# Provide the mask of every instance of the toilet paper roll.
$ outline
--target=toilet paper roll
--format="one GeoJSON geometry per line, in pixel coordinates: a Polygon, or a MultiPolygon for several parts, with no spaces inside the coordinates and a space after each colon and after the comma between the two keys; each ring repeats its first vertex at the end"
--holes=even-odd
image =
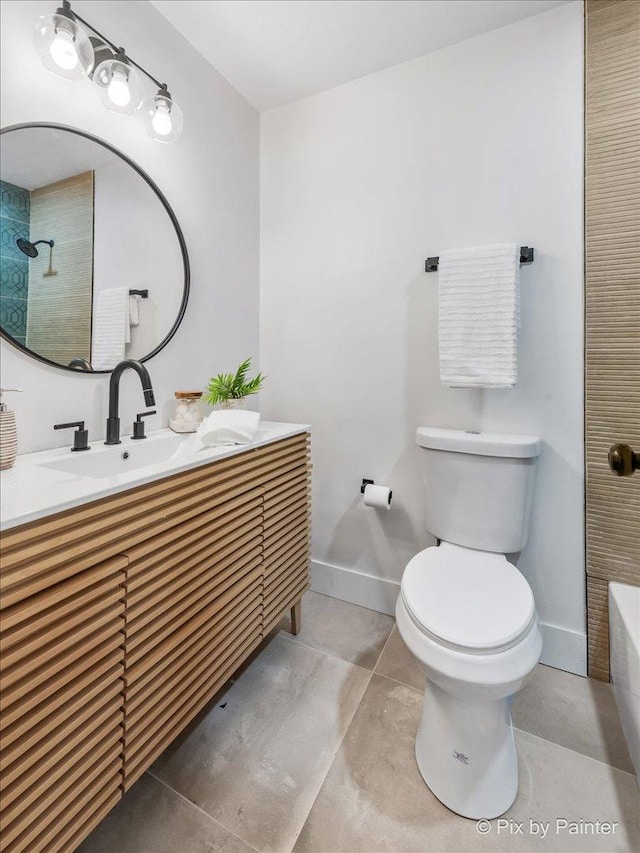
{"type": "Polygon", "coordinates": [[[364,502],[365,506],[390,510],[392,497],[392,490],[385,486],[369,484],[365,486],[364,495],[364,502]]]}

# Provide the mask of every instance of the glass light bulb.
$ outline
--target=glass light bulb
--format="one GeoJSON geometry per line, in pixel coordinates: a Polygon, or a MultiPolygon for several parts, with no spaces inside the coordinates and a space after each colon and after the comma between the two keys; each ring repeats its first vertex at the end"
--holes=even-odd
{"type": "Polygon", "coordinates": [[[71,15],[62,10],[64,14],[45,15],[37,20],[33,32],[33,44],[46,69],[67,80],[79,80],[90,73],[94,64],[94,51],[88,36],[71,15]]]}
{"type": "Polygon", "coordinates": [[[159,100],[156,103],[156,108],[151,122],[154,130],[159,136],[166,136],[170,134],[172,130],[172,122],[169,108],[166,102],[159,100]]]}
{"type": "Polygon", "coordinates": [[[50,46],[50,54],[53,61],[62,69],[69,71],[75,69],[78,64],[79,60],[75,45],[75,41],[73,35],[64,29],[59,28],[50,46]]]}
{"type": "Polygon", "coordinates": [[[112,78],[107,88],[107,93],[110,100],[118,107],[126,107],[131,101],[131,94],[126,75],[119,69],[115,69],[113,73],[112,78]]]}
{"type": "MultiPolygon", "coordinates": [[[[97,65],[93,75],[93,81],[100,98],[105,107],[111,111],[122,115],[131,116],[135,114],[143,101],[143,91],[140,78],[135,69],[129,65],[128,61],[123,51],[119,51],[115,54],[111,54],[97,65]]],[[[106,51],[101,51],[102,56],[106,51]]]]}
{"type": "Polygon", "coordinates": [[[155,95],[148,98],[144,106],[146,126],[149,134],[156,142],[165,143],[173,143],[180,135],[183,128],[183,116],[181,108],[173,99],[164,84],[155,95]]]}

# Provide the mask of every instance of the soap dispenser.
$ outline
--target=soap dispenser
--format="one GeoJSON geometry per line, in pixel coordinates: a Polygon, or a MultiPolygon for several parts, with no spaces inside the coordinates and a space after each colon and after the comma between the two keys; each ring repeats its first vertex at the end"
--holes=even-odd
{"type": "Polygon", "coordinates": [[[22,389],[12,388],[0,388],[0,470],[11,468],[15,461],[17,454],[17,433],[15,412],[8,410],[7,406],[2,400],[2,394],[9,392],[22,392],[22,389]]]}

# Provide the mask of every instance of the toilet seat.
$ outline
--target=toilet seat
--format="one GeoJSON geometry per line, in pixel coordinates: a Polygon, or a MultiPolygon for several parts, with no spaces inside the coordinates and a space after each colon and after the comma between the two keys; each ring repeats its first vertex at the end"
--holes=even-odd
{"type": "Polygon", "coordinates": [[[437,644],[467,654],[494,654],[515,646],[530,630],[536,618],[533,594],[524,576],[500,554],[479,551],[444,542],[438,547],[427,548],[415,556],[406,567],[401,583],[401,596],[407,612],[415,626],[437,644]]]}

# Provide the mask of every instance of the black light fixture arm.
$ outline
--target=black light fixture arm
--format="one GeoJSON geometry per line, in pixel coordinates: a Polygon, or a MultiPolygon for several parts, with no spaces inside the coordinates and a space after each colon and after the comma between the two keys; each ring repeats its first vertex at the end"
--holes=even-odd
{"type": "Polygon", "coordinates": [[[72,18],[82,24],[106,44],[117,54],[124,55],[129,64],[133,65],[144,74],[160,89],[167,89],[166,84],[162,83],[149,72],[141,65],[135,61],[125,52],[124,48],[118,46],[99,31],[91,24],[79,15],[71,10],[71,5],[69,0],[63,0],[61,11],[65,14],[72,16],[72,18]]]}

